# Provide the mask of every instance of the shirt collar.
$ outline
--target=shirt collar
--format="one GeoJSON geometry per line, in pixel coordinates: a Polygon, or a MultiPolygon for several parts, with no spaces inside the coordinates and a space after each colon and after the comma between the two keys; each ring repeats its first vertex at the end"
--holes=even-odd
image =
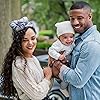
{"type": "Polygon", "coordinates": [[[95,30],[97,29],[96,25],[94,25],[91,27],[80,36],[81,35],[76,36],[76,39],[80,39],[79,38],[82,40],[83,40],[88,36],[95,30]]]}

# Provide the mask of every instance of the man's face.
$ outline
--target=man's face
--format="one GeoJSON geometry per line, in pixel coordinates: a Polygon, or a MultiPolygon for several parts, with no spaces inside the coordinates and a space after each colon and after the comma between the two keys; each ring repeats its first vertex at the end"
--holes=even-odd
{"type": "Polygon", "coordinates": [[[92,16],[90,12],[88,10],[84,9],[72,9],[74,10],[70,10],[69,14],[71,23],[76,33],[82,33],[88,29],[91,25],[92,20],[92,16]]]}

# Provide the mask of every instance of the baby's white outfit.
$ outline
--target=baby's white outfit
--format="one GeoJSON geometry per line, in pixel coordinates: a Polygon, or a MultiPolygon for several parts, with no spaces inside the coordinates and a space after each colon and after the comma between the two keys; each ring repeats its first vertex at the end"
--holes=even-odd
{"type": "Polygon", "coordinates": [[[61,43],[59,39],[57,39],[52,45],[49,49],[48,53],[49,53],[50,56],[55,59],[58,60],[58,59],[61,54],[58,52],[64,51],[65,56],[70,54],[72,51],[75,45],[73,42],[72,45],[67,46],[61,43]]]}
{"type": "MultiPolygon", "coordinates": [[[[59,52],[63,51],[65,55],[65,57],[71,53],[75,45],[73,41],[72,45],[67,46],[61,43],[61,42],[58,38],[52,45],[49,49],[49,50],[48,52],[50,56],[55,59],[58,60],[58,58],[59,58],[61,54],[59,52]]],[[[70,21],[62,21],[64,22],[59,22],[55,24],[55,25],[57,29],[57,35],[58,37],[66,33],[70,33],[75,34],[74,30],[71,25],[70,21]]],[[[64,89],[67,87],[68,83],[62,82],[61,83],[61,88],[64,89]]]]}
{"type": "MultiPolygon", "coordinates": [[[[51,47],[50,47],[48,52],[51,57],[57,60],[58,60],[58,59],[61,54],[58,52],[64,51],[65,56],[69,55],[72,51],[75,45],[73,42],[72,45],[67,46],[61,43],[59,39],[56,39],[58,40],[54,42],[51,47]]],[[[68,85],[69,84],[62,81],[60,85],[61,87],[61,89],[65,89],[68,85]]]]}

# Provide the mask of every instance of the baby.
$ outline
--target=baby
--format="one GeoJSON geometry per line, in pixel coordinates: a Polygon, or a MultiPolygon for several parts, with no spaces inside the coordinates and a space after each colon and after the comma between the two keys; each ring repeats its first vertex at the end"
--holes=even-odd
{"type": "MultiPolygon", "coordinates": [[[[70,21],[65,21],[57,23],[55,25],[57,29],[57,39],[52,45],[49,49],[48,54],[49,52],[49,56],[56,60],[60,60],[61,62],[65,64],[67,61],[66,56],[70,54],[72,51],[75,45],[74,42],[74,35],[75,33],[71,25],[70,21]]],[[[61,82],[61,88],[63,89],[67,87],[67,83],[61,82]]]]}

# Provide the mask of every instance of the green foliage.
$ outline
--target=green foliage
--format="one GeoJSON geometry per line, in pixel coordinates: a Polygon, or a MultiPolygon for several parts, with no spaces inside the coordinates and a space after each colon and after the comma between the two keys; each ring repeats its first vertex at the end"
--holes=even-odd
{"type": "MultiPolygon", "coordinates": [[[[71,0],[70,1],[64,0],[30,0],[30,3],[27,3],[28,0],[24,0],[23,1],[24,3],[21,4],[23,4],[22,6],[24,6],[24,4],[26,4],[30,5],[31,7],[32,5],[32,9],[33,11],[30,18],[35,20],[38,24],[41,30],[44,29],[51,30],[49,29],[55,30],[55,26],[54,26],[56,22],[61,21],[68,20],[68,16],[67,12],[69,7],[71,4],[71,0]],[[26,1],[26,3],[25,2],[26,1]]],[[[29,16],[30,12],[29,14],[29,11],[27,16],[29,16]]],[[[27,9],[29,8],[28,6],[27,9]]]]}
{"type": "Polygon", "coordinates": [[[51,45],[53,43],[52,39],[49,38],[53,38],[53,34],[54,35],[52,30],[43,30],[39,32],[39,34],[37,46],[38,49],[48,49],[51,45]]]}
{"type": "MultiPolygon", "coordinates": [[[[30,15],[30,12],[27,12],[27,15],[26,13],[23,15],[26,15],[32,19],[34,19],[38,24],[41,30],[42,29],[47,29],[51,30],[49,29],[55,30],[54,24],[57,22],[61,21],[68,20],[68,11],[72,3],[72,1],[80,1],[78,0],[21,0],[22,4],[23,7],[26,3],[28,5],[27,9],[31,8],[30,7],[30,5],[33,11],[32,11],[30,15]]],[[[92,6],[93,10],[93,18],[94,24],[96,24],[97,25],[99,30],[100,30],[100,16],[99,18],[100,12],[99,8],[100,4],[100,0],[95,0],[95,3],[94,0],[84,0],[86,1],[92,6]]],[[[28,11],[30,11],[29,9],[28,11]]]]}
{"type": "MultiPolygon", "coordinates": [[[[25,10],[22,10],[22,11],[23,16],[26,16],[30,18],[31,19],[36,21],[41,31],[40,30],[39,35],[43,36],[47,36],[52,37],[52,36],[55,32],[54,33],[55,29],[55,23],[58,22],[70,19],[68,17],[68,11],[70,7],[71,6],[73,1],[80,1],[78,0],[21,0],[22,8],[25,10]]],[[[95,0],[95,3],[94,0],[84,0],[86,1],[90,4],[93,9],[93,20],[94,24],[96,24],[100,32],[100,16],[99,18],[100,12],[99,8],[100,4],[100,0],[95,0]]],[[[51,45],[48,41],[44,40],[43,42],[39,41],[38,42],[37,48],[41,48],[43,49],[47,48],[51,45]]]]}
{"type": "Polygon", "coordinates": [[[38,42],[37,45],[37,49],[48,49],[51,45],[52,44],[47,41],[42,41],[44,42],[38,42]]]}
{"type": "Polygon", "coordinates": [[[91,6],[93,11],[93,21],[95,25],[97,25],[98,30],[100,31],[100,0],[94,0],[96,1],[92,0],[87,0],[91,6]]]}
{"type": "Polygon", "coordinates": [[[23,5],[29,3],[30,0],[21,0],[21,4],[23,5]]]}
{"type": "Polygon", "coordinates": [[[41,35],[44,36],[49,36],[49,38],[53,38],[54,32],[51,30],[43,30],[39,32],[40,37],[41,35]]]}
{"type": "Polygon", "coordinates": [[[52,35],[53,31],[52,33],[52,30],[43,30],[39,32],[39,35],[52,35]]]}

